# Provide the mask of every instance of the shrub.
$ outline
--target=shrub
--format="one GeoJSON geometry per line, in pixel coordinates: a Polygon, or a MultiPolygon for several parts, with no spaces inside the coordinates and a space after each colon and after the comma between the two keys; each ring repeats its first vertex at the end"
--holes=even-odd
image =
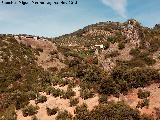
{"type": "Polygon", "coordinates": [[[59,97],[63,95],[64,93],[64,91],[58,88],[58,89],[53,88],[51,92],[51,94],[55,97],[59,97]]]}
{"type": "Polygon", "coordinates": [[[133,47],[130,51],[130,55],[134,56],[138,56],[139,55],[141,51],[137,48],[134,49],[133,47]]]}
{"type": "Polygon", "coordinates": [[[28,91],[28,95],[30,100],[32,100],[36,99],[37,95],[37,93],[33,91],[28,91]]]}
{"type": "Polygon", "coordinates": [[[77,105],[74,111],[74,115],[75,114],[74,120],[88,120],[89,112],[89,110],[87,108],[87,104],[83,103],[82,105],[78,106],[77,105]]]}
{"type": "Polygon", "coordinates": [[[57,72],[58,70],[58,68],[56,67],[49,67],[48,70],[52,72],[57,72]]]}
{"type": "Polygon", "coordinates": [[[61,80],[62,82],[62,79],[58,76],[53,76],[52,79],[52,85],[54,86],[58,85],[61,80]]]}
{"type": "Polygon", "coordinates": [[[159,120],[160,118],[160,108],[154,108],[157,120],[159,120]]]}
{"type": "Polygon", "coordinates": [[[146,106],[148,109],[149,105],[149,99],[145,99],[147,98],[143,99],[142,101],[139,101],[136,107],[137,108],[141,108],[141,109],[146,106]]]}
{"type": "Polygon", "coordinates": [[[156,63],[156,60],[152,59],[154,58],[149,57],[146,57],[142,58],[145,62],[147,65],[152,65],[156,63]]]}
{"type": "Polygon", "coordinates": [[[101,95],[100,95],[99,99],[99,103],[102,103],[103,104],[108,102],[108,96],[104,94],[103,94],[101,95]]]}
{"type": "Polygon", "coordinates": [[[87,107],[88,107],[86,103],[81,104],[83,105],[76,106],[74,113],[77,114],[81,113],[82,112],[87,112],[88,111],[87,107]]]}
{"type": "Polygon", "coordinates": [[[46,109],[47,111],[48,116],[55,115],[59,110],[59,108],[58,107],[54,108],[52,108],[52,109],[47,107],[46,109]]]}
{"type": "Polygon", "coordinates": [[[68,57],[69,56],[75,57],[79,57],[78,53],[75,51],[65,51],[64,54],[64,56],[68,57]]]}
{"type": "Polygon", "coordinates": [[[150,42],[149,52],[156,52],[159,48],[160,44],[159,40],[160,42],[160,40],[156,39],[158,40],[154,39],[150,42]]]}
{"type": "Polygon", "coordinates": [[[106,55],[105,58],[107,58],[111,57],[111,58],[119,56],[121,54],[117,51],[112,51],[112,52],[106,55]]]}
{"type": "Polygon", "coordinates": [[[65,92],[62,96],[62,98],[66,99],[70,99],[71,97],[75,96],[76,93],[70,88],[67,88],[66,94],[65,92]]]}
{"type": "Polygon", "coordinates": [[[53,87],[52,86],[48,86],[45,90],[46,94],[49,95],[52,93],[53,89],[53,87]]]}
{"type": "Polygon", "coordinates": [[[100,85],[99,88],[99,92],[102,94],[110,95],[111,94],[116,94],[120,92],[119,85],[116,84],[115,81],[110,78],[108,78],[108,79],[103,81],[100,85]]]}
{"type": "Polygon", "coordinates": [[[80,97],[84,99],[84,100],[90,98],[92,98],[94,94],[93,91],[92,91],[87,88],[83,89],[81,89],[80,92],[80,97]]]}
{"type": "Polygon", "coordinates": [[[40,48],[35,49],[40,52],[43,52],[43,50],[44,49],[40,48]]]}
{"type": "Polygon", "coordinates": [[[107,79],[102,81],[100,84],[99,88],[99,92],[105,94],[116,94],[120,92],[122,93],[129,90],[129,89],[134,88],[143,87],[150,84],[152,82],[150,81],[156,80],[160,78],[160,76],[157,70],[152,69],[148,68],[140,68],[126,69],[126,67],[118,67],[116,68],[115,68],[107,79]]]}
{"type": "Polygon", "coordinates": [[[39,120],[36,115],[33,115],[31,118],[31,120],[39,120]]]}
{"type": "Polygon", "coordinates": [[[70,98],[70,107],[75,106],[79,103],[79,99],[77,98],[70,98]]]}
{"type": "Polygon", "coordinates": [[[77,58],[72,59],[74,60],[69,61],[69,67],[72,67],[78,65],[80,62],[81,61],[77,58]]]}
{"type": "Polygon", "coordinates": [[[96,56],[93,60],[93,64],[98,64],[98,58],[96,56]]]}
{"type": "Polygon", "coordinates": [[[118,44],[118,48],[121,50],[125,48],[125,43],[121,42],[118,44]]]}
{"type": "Polygon", "coordinates": [[[53,50],[49,53],[52,55],[54,55],[58,53],[56,50],[53,50]]]}
{"type": "Polygon", "coordinates": [[[116,38],[111,36],[109,37],[108,37],[107,41],[112,43],[113,45],[116,41],[116,38]]]}
{"type": "Polygon", "coordinates": [[[74,120],[140,120],[141,118],[139,111],[135,109],[131,108],[127,105],[122,102],[116,102],[118,103],[110,102],[106,104],[101,104],[95,107],[94,108],[93,110],[89,112],[86,105],[77,106],[75,110],[75,115],[74,120]]]}
{"type": "Polygon", "coordinates": [[[39,95],[35,101],[36,104],[41,103],[43,103],[47,101],[47,97],[42,95],[40,97],[39,95]]]}
{"type": "Polygon", "coordinates": [[[140,119],[140,115],[138,110],[133,109],[123,103],[124,102],[113,103],[112,102],[107,104],[102,104],[94,108],[90,113],[90,118],[93,120],[138,120],[140,119]]]}
{"type": "Polygon", "coordinates": [[[152,59],[154,58],[149,57],[149,52],[148,51],[140,52],[140,51],[137,47],[136,49],[132,49],[130,52],[130,54],[134,56],[134,58],[130,61],[141,61],[147,65],[152,65],[156,63],[156,60],[152,59]]]}
{"type": "Polygon", "coordinates": [[[17,110],[24,107],[25,106],[29,103],[29,99],[28,94],[24,92],[16,91],[17,92],[13,92],[11,99],[15,101],[16,110],[17,110]]]}
{"type": "Polygon", "coordinates": [[[142,99],[146,98],[150,96],[150,92],[148,91],[144,91],[141,89],[139,89],[137,94],[138,96],[138,98],[142,99]]]}
{"type": "Polygon", "coordinates": [[[1,118],[1,113],[0,115],[0,119],[3,120],[17,120],[17,116],[15,110],[15,108],[11,106],[8,108],[7,109],[4,113],[2,117],[1,118]]]}
{"type": "Polygon", "coordinates": [[[154,120],[153,116],[151,115],[150,115],[145,114],[141,115],[141,120],[154,120]]]}
{"type": "Polygon", "coordinates": [[[93,49],[88,49],[87,53],[85,53],[90,55],[94,53],[96,51],[93,49]]]}
{"type": "Polygon", "coordinates": [[[105,42],[103,43],[104,47],[104,50],[108,49],[110,45],[110,43],[109,42],[105,42]]]}
{"type": "MultiPolygon", "coordinates": [[[[82,67],[78,68],[78,71],[76,71],[81,73],[77,73],[79,74],[83,76],[83,78],[82,76],[83,82],[92,83],[90,84],[99,83],[101,80],[101,76],[102,70],[96,66],[94,65],[88,65],[84,66],[81,68],[82,67]],[[82,68],[82,72],[81,70],[82,68]]],[[[80,75],[76,75],[78,76],[80,75]]]]}
{"type": "Polygon", "coordinates": [[[56,120],[72,120],[72,115],[67,111],[66,110],[58,112],[58,115],[56,116],[56,120]]]}
{"type": "Polygon", "coordinates": [[[76,81],[72,80],[74,81],[69,81],[68,88],[74,88],[76,85],[77,84],[76,81]]]}
{"type": "Polygon", "coordinates": [[[59,79],[58,83],[60,86],[64,86],[69,84],[69,81],[66,79],[59,79]]]}
{"type": "Polygon", "coordinates": [[[22,111],[24,117],[31,116],[37,113],[38,111],[37,112],[38,108],[37,106],[29,105],[27,106],[25,106],[22,110],[22,111]]]}
{"type": "Polygon", "coordinates": [[[140,59],[133,58],[129,61],[127,61],[127,66],[132,68],[137,67],[145,67],[146,65],[144,61],[140,59]]]}

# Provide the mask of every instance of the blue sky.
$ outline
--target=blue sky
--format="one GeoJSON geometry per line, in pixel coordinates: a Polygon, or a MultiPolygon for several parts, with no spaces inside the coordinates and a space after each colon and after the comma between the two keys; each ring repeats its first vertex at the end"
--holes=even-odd
{"type": "MultiPolygon", "coordinates": [[[[30,4],[23,6],[19,4],[11,5],[7,5],[0,3],[0,33],[9,33],[16,34],[23,33],[35,35],[53,37],[69,33],[77,30],[86,26],[87,25],[99,22],[111,20],[112,21],[118,21],[122,22],[128,20],[126,19],[132,18],[137,19],[143,26],[153,27],[156,23],[160,23],[160,0],[77,0],[79,4],[75,5],[36,5],[30,4]]],[[[61,0],[33,0],[35,1],[46,1],[50,2],[59,1],[61,0]]],[[[32,0],[22,0],[25,1],[31,2],[32,0]]],[[[10,0],[3,0],[8,1],[10,0]]],[[[11,0],[16,1],[18,0],[11,0]]],[[[70,0],[63,0],[68,1],[70,0]]]]}

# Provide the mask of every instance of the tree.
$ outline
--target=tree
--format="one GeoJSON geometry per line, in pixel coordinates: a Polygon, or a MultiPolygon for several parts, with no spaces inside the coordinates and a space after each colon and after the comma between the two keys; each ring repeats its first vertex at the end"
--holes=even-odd
{"type": "Polygon", "coordinates": [[[66,110],[58,112],[58,115],[56,116],[56,120],[72,120],[72,115],[67,111],[66,110]]]}

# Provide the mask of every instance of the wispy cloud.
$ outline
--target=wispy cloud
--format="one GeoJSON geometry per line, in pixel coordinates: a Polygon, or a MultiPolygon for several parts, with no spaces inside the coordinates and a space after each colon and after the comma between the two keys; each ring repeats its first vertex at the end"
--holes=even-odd
{"type": "Polygon", "coordinates": [[[128,16],[126,14],[127,12],[126,8],[127,4],[127,0],[101,0],[104,4],[110,7],[114,10],[121,16],[125,18],[128,16]]]}

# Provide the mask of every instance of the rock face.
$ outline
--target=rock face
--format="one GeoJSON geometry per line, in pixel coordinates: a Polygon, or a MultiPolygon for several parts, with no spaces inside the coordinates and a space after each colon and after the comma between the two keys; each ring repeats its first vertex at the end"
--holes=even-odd
{"type": "Polygon", "coordinates": [[[138,31],[135,27],[134,25],[128,24],[127,26],[123,28],[122,33],[122,35],[126,36],[129,40],[130,38],[130,44],[131,42],[134,46],[139,47],[140,43],[140,41],[138,31]]]}

